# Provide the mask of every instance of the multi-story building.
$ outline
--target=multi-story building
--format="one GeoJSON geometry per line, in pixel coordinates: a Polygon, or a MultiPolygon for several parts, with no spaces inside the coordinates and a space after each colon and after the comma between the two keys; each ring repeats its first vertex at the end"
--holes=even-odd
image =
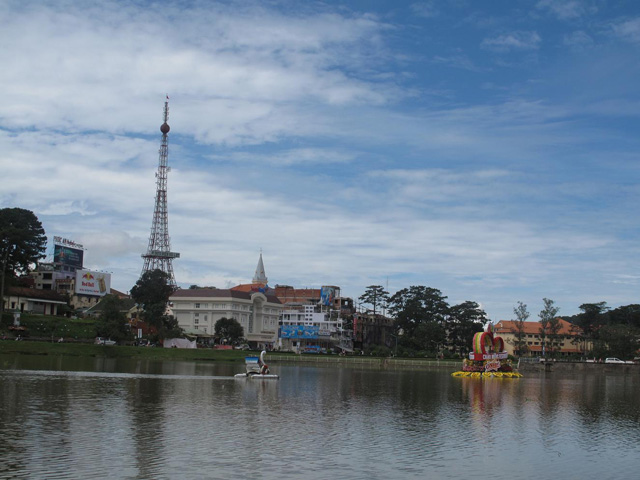
{"type": "Polygon", "coordinates": [[[271,348],[275,347],[286,350],[299,351],[305,348],[326,349],[335,348],[352,349],[350,332],[345,332],[340,314],[342,304],[339,287],[332,286],[315,289],[298,289],[288,286],[269,287],[264,267],[261,253],[252,283],[238,285],[230,289],[220,289],[213,287],[178,290],[170,297],[171,309],[179,324],[187,333],[205,336],[214,333],[216,322],[222,318],[232,318],[238,321],[243,328],[245,337],[252,348],[271,348]]]}
{"type": "Polygon", "coordinates": [[[522,340],[526,345],[526,352],[517,352],[517,322],[504,320],[497,322],[494,327],[494,335],[498,335],[503,338],[506,350],[510,355],[523,356],[533,356],[546,355],[552,352],[561,356],[573,355],[577,354],[584,355],[590,348],[582,338],[582,332],[580,328],[558,317],[560,327],[556,335],[549,335],[549,331],[542,337],[540,322],[530,321],[523,322],[522,340]]]}
{"type": "Polygon", "coordinates": [[[321,288],[297,288],[287,285],[276,285],[274,289],[277,296],[283,304],[301,304],[322,305],[337,310],[341,310],[345,308],[352,308],[353,304],[352,300],[345,297],[341,297],[340,291],[340,287],[334,286],[324,286],[321,288]]]}
{"type": "Polygon", "coordinates": [[[352,350],[350,335],[343,328],[343,322],[337,311],[328,309],[323,312],[319,305],[289,303],[285,306],[280,318],[280,325],[278,342],[277,347],[283,350],[299,352],[340,348],[344,350],[352,350]]]}
{"type": "Polygon", "coordinates": [[[222,318],[235,319],[243,327],[244,335],[250,346],[256,348],[272,348],[276,341],[278,330],[278,321],[284,307],[274,294],[259,291],[249,292],[230,289],[210,288],[178,289],[169,298],[172,312],[177,320],[180,327],[187,331],[198,331],[208,335],[214,333],[216,322],[222,318]]]}
{"type": "MultiPolygon", "coordinates": [[[[59,265],[55,263],[39,263],[34,271],[30,272],[28,277],[24,282],[28,282],[29,286],[37,290],[54,291],[65,297],[70,308],[74,310],[84,311],[97,305],[104,295],[94,295],[77,293],[76,287],[76,271],[81,269],[59,265]]],[[[129,296],[110,288],[109,293],[118,295],[121,299],[129,296]]]]}
{"type": "Polygon", "coordinates": [[[354,346],[363,350],[373,346],[385,346],[391,348],[396,347],[397,337],[393,336],[394,328],[394,320],[381,314],[365,313],[357,313],[353,315],[353,332],[354,346]]]}

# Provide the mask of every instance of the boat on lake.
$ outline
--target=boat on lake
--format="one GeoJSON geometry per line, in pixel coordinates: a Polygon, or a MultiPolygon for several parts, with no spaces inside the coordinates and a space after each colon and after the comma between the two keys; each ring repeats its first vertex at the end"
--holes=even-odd
{"type": "Polygon", "coordinates": [[[264,359],[267,352],[263,350],[259,357],[251,356],[245,357],[245,361],[246,373],[239,373],[235,375],[235,378],[257,379],[279,379],[278,374],[271,374],[269,368],[264,359]]]}

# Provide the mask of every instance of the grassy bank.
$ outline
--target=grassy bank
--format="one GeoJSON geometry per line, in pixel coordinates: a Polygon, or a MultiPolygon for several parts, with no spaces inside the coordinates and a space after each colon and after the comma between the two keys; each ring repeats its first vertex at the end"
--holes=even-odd
{"type": "MultiPolygon", "coordinates": [[[[258,352],[250,352],[238,350],[190,349],[174,349],[154,347],[116,346],[106,346],[82,343],[65,343],[5,340],[0,342],[0,354],[42,355],[61,356],[74,356],[163,360],[234,362],[242,363],[247,355],[258,355],[258,352]]],[[[411,368],[440,367],[453,368],[459,366],[460,361],[444,361],[432,359],[408,359],[381,357],[361,356],[313,355],[299,355],[291,353],[274,352],[267,355],[267,361],[275,363],[296,363],[371,366],[378,368],[411,368]]]]}
{"type": "Polygon", "coordinates": [[[122,358],[132,358],[165,360],[188,360],[234,362],[243,362],[247,352],[238,350],[188,349],[175,349],[152,347],[118,346],[107,346],[77,343],[56,343],[29,341],[0,340],[0,354],[53,355],[122,358]]]}
{"type": "MultiPolygon", "coordinates": [[[[59,316],[43,315],[25,313],[21,313],[20,318],[20,325],[27,330],[19,333],[24,337],[41,338],[71,338],[79,341],[81,340],[92,341],[97,335],[95,319],[89,318],[85,319],[81,318],[68,318],[59,316]]],[[[13,323],[13,315],[9,313],[4,313],[0,325],[0,335],[14,336],[14,332],[11,332],[9,328],[13,323]]]]}

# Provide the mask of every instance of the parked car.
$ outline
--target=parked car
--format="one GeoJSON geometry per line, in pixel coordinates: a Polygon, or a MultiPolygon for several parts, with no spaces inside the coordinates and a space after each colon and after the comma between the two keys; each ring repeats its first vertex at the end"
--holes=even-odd
{"type": "Polygon", "coordinates": [[[94,344],[101,345],[111,346],[116,345],[116,342],[110,339],[108,339],[101,337],[96,337],[94,344]]]}
{"type": "Polygon", "coordinates": [[[610,357],[605,359],[605,363],[610,364],[632,364],[635,363],[631,361],[627,362],[614,357],[610,357]]]}

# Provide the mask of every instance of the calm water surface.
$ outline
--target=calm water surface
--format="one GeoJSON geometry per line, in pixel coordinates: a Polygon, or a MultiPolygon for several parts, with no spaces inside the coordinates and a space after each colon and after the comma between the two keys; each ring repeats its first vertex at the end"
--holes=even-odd
{"type": "Polygon", "coordinates": [[[0,478],[86,479],[91,478],[165,479],[300,479],[419,479],[460,478],[525,479],[542,478],[579,479],[633,479],[640,478],[640,375],[605,374],[528,376],[521,379],[472,379],[451,377],[449,370],[391,370],[275,365],[271,368],[282,377],[277,381],[249,381],[230,378],[244,366],[185,362],[167,362],[0,355],[0,478]]]}

